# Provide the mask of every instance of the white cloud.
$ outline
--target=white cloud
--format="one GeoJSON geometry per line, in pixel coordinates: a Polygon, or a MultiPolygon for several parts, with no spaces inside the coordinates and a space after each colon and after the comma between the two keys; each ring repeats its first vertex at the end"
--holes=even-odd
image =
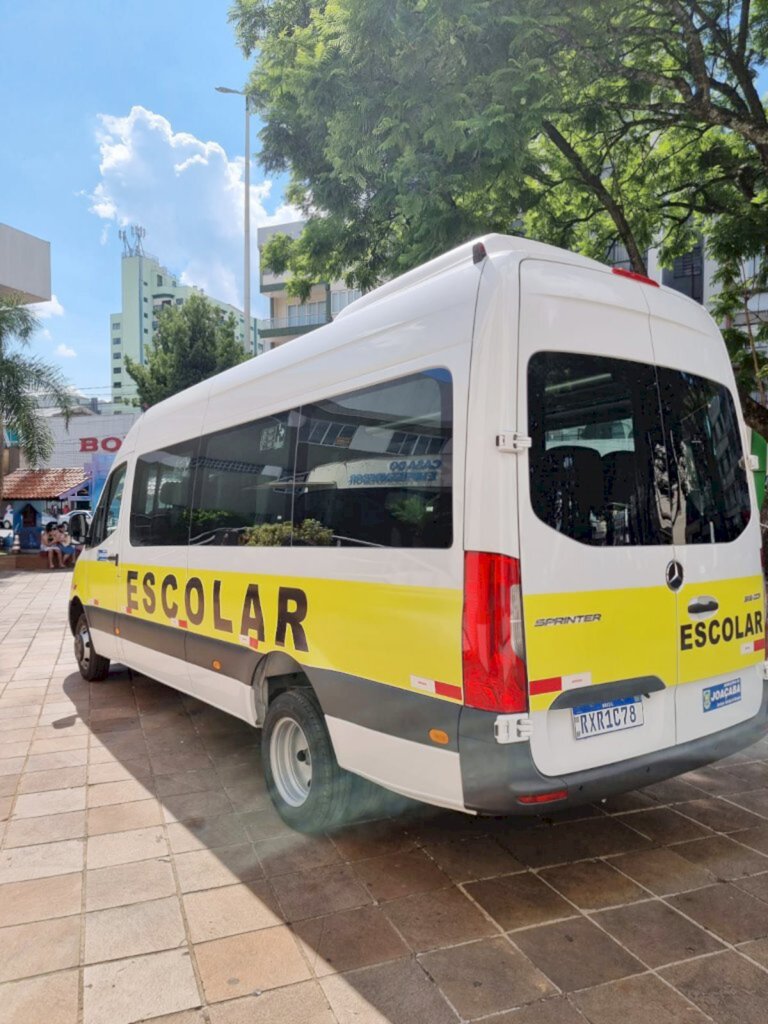
{"type": "Polygon", "coordinates": [[[46,320],[55,317],[64,316],[65,312],[64,308],[54,293],[50,301],[34,304],[30,307],[40,319],[46,320]]]}
{"type": "MultiPolygon", "coordinates": [[[[230,158],[219,142],[204,142],[188,132],[175,132],[167,118],[136,105],[126,117],[99,114],[100,180],[90,195],[91,211],[110,225],[142,224],[147,230],[146,248],[177,274],[184,283],[199,285],[213,297],[241,305],[242,289],[242,267],[244,158],[230,158]]],[[[254,278],[251,292],[256,286],[256,228],[300,218],[298,212],[284,204],[271,215],[265,207],[272,190],[272,181],[264,180],[250,186],[254,278]]]]}
{"type": "Polygon", "coordinates": [[[63,343],[60,343],[55,350],[55,354],[61,358],[74,358],[77,354],[74,349],[67,346],[63,343]]]}

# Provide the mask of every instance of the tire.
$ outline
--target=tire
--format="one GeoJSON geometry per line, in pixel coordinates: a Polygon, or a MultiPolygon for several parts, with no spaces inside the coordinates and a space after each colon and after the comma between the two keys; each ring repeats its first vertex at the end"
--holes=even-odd
{"type": "Polygon", "coordinates": [[[321,710],[311,690],[295,689],[279,694],[269,705],[264,723],[262,741],[262,763],[269,794],[281,818],[297,831],[308,833],[324,832],[339,826],[354,817],[358,777],[342,769],[338,764],[321,710]]]}
{"type": "Polygon", "coordinates": [[[81,613],[76,623],[74,642],[75,655],[81,676],[86,680],[91,682],[104,680],[108,675],[110,664],[110,660],[96,653],[85,614],[81,613]]]}

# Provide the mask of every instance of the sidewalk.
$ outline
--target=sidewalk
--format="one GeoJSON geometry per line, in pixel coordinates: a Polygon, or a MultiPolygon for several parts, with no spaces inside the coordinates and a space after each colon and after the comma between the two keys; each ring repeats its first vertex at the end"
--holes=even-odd
{"type": "Polygon", "coordinates": [[[285,828],[266,798],[258,760],[258,734],[244,724],[119,666],[105,683],[86,684],[76,671],[66,619],[69,572],[0,575],[0,1024],[203,1024],[445,1024],[486,1019],[493,1024],[766,1024],[768,1001],[768,743],[688,776],[541,823],[472,818],[428,809],[403,819],[359,825],[333,837],[302,838],[285,828]]]}

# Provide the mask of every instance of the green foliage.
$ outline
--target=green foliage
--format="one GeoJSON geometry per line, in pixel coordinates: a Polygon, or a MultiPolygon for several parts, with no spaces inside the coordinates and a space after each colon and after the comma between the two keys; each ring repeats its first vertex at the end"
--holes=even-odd
{"type": "MultiPolygon", "coordinates": [[[[4,431],[9,430],[18,435],[21,449],[31,466],[38,466],[49,458],[53,449],[53,438],[45,419],[39,415],[39,398],[43,396],[57,405],[68,421],[73,405],[72,397],[65,378],[58,368],[47,363],[38,356],[29,355],[25,351],[39,325],[38,317],[22,303],[21,295],[0,296],[0,450],[4,431]]],[[[2,494],[2,462],[0,458],[0,494],[2,494]]]]}
{"type": "Polygon", "coordinates": [[[245,360],[249,357],[235,337],[236,323],[231,313],[225,320],[218,308],[202,295],[193,295],[180,307],[166,307],[160,312],[158,328],[154,336],[154,342],[148,351],[146,364],[142,365],[126,356],[125,362],[127,371],[137,385],[139,406],[146,408],[245,360]]]}
{"type": "Polygon", "coordinates": [[[242,537],[242,543],[251,546],[284,546],[293,544],[304,544],[314,546],[327,546],[332,543],[333,531],[314,519],[305,519],[294,529],[290,523],[270,523],[257,525],[244,531],[242,537]]]}
{"type": "Polygon", "coordinates": [[[418,494],[408,495],[401,499],[392,503],[389,508],[390,513],[401,522],[411,527],[417,536],[421,534],[426,526],[434,519],[434,513],[429,507],[424,497],[418,494]]]}
{"type": "Polygon", "coordinates": [[[183,523],[195,526],[201,534],[207,528],[238,525],[240,518],[236,513],[225,510],[203,509],[185,509],[181,513],[180,519],[183,523]]]}
{"type": "MultiPolygon", "coordinates": [[[[768,61],[768,2],[762,0],[438,0],[236,0],[231,15],[244,53],[257,55],[248,91],[263,120],[260,157],[267,171],[290,172],[289,200],[302,210],[309,223],[299,240],[275,240],[264,255],[269,264],[291,274],[291,291],[304,298],[312,281],[338,280],[365,290],[472,237],[490,231],[527,234],[604,260],[617,241],[626,247],[633,269],[644,273],[647,248],[657,245],[663,266],[685,252],[704,233],[714,254],[726,252],[732,290],[741,288],[739,264],[764,245],[768,191],[768,118],[755,81],[768,61]]],[[[749,374],[734,336],[731,350],[745,388],[749,374]]]]}

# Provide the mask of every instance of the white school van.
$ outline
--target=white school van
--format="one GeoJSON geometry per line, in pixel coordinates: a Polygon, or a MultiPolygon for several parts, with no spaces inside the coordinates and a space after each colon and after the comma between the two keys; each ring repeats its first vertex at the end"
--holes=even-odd
{"type": "Polygon", "coordinates": [[[264,771],[279,813],[299,829],[329,827],[351,810],[365,779],[418,800],[471,813],[536,813],[647,785],[736,751],[763,736],[768,724],[759,518],[745,455],[745,433],[726,349],[712,320],[700,306],[652,282],[535,242],[493,235],[455,250],[357,300],[333,323],[152,407],[131,429],[115,461],[74,576],[69,613],[80,670],[86,679],[103,679],[114,659],[262,728],[264,771]]]}

